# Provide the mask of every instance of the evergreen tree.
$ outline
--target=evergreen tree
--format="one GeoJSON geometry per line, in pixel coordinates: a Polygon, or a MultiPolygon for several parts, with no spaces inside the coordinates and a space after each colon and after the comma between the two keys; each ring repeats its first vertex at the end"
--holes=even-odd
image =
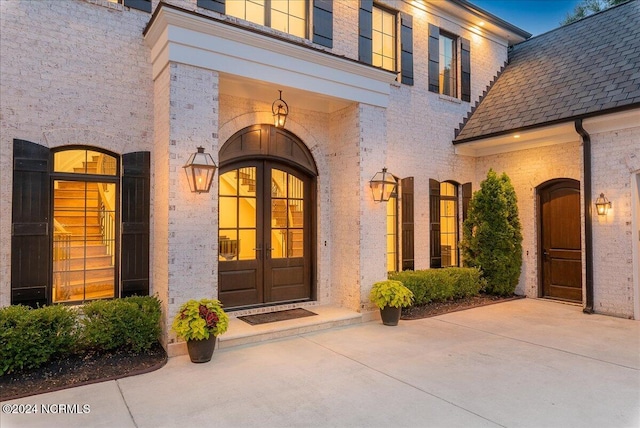
{"type": "Polygon", "coordinates": [[[492,294],[505,295],[513,294],[518,283],[522,264],[522,235],[517,206],[517,196],[509,178],[504,172],[500,177],[491,169],[488,173],[487,177],[481,184],[480,190],[475,192],[470,202],[468,216],[463,225],[463,238],[461,245],[465,266],[480,268],[487,281],[487,292],[492,294]]]}

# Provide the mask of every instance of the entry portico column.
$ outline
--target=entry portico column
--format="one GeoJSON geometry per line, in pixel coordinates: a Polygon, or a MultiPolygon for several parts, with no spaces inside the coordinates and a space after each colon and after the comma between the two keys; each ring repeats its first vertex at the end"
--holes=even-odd
{"type": "Polygon", "coordinates": [[[189,157],[200,145],[218,162],[218,75],[216,71],[170,62],[154,81],[154,109],[155,123],[153,229],[154,234],[153,259],[153,289],[163,302],[164,316],[164,339],[170,355],[184,353],[175,347],[176,336],[170,330],[172,320],[180,305],[190,299],[217,298],[217,251],[218,199],[217,171],[209,193],[191,193],[183,168],[189,157]]]}
{"type": "Polygon", "coordinates": [[[360,290],[361,308],[365,312],[374,308],[369,299],[369,294],[373,283],[387,278],[387,262],[386,258],[387,248],[386,226],[387,218],[387,204],[392,202],[374,202],[370,188],[370,179],[387,165],[387,120],[385,108],[361,104],[359,117],[360,123],[360,181],[362,191],[360,201],[361,208],[360,229],[360,290]]]}

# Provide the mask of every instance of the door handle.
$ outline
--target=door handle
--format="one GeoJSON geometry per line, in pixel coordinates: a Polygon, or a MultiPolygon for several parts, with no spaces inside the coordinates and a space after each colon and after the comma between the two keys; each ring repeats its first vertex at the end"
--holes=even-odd
{"type": "Polygon", "coordinates": [[[271,257],[271,252],[275,249],[272,247],[268,247],[267,249],[266,247],[267,256],[266,254],[267,259],[270,259],[271,257]]]}

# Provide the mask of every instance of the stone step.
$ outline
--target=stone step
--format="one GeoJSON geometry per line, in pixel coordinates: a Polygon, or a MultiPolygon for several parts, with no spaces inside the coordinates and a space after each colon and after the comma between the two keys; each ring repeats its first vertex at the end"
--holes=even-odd
{"type": "MultiPolygon", "coordinates": [[[[315,304],[302,303],[298,304],[289,304],[278,306],[239,311],[232,311],[228,312],[230,319],[228,332],[218,337],[217,349],[225,349],[239,346],[248,345],[281,338],[294,336],[310,332],[343,327],[379,319],[379,311],[363,314],[340,307],[327,305],[320,306],[315,304]],[[251,325],[237,318],[239,316],[264,313],[266,308],[270,311],[292,309],[301,307],[317,314],[318,315],[290,320],[257,325],[251,325]]],[[[186,342],[170,343],[167,351],[169,357],[187,354],[186,342]]]]}

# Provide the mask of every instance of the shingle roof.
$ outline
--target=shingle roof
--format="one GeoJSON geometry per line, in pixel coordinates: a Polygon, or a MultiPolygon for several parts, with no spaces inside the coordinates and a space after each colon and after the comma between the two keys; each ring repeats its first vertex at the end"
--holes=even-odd
{"type": "Polygon", "coordinates": [[[640,0],[634,0],[533,38],[514,46],[509,54],[509,63],[471,114],[454,141],[456,143],[507,133],[513,130],[567,121],[575,118],[606,113],[611,110],[640,105],[640,0]]]}

